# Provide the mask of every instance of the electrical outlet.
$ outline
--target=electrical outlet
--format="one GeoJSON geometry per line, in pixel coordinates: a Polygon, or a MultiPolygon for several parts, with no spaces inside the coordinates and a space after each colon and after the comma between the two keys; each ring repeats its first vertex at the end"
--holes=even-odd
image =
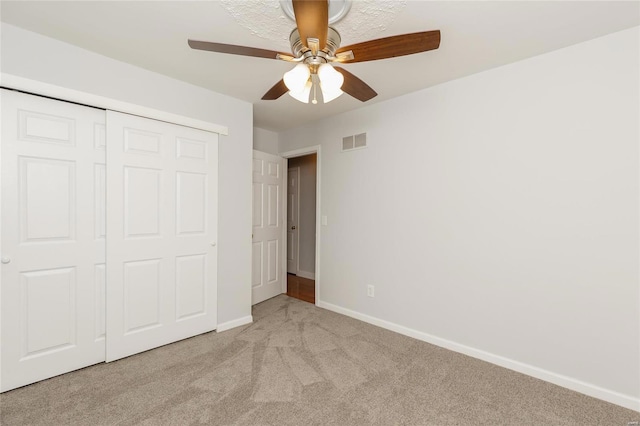
{"type": "Polygon", "coordinates": [[[368,285],[367,288],[367,296],[372,298],[375,297],[375,289],[373,285],[368,285]]]}

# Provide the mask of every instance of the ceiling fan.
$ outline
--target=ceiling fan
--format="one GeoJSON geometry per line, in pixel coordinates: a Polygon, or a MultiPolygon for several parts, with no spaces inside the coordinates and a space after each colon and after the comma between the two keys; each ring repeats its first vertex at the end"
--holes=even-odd
{"type": "Polygon", "coordinates": [[[440,30],[420,32],[393,36],[340,47],[341,38],[338,32],[329,25],[328,8],[328,0],[291,0],[297,26],[290,35],[292,54],[256,48],[188,39],[188,44],[192,49],[255,57],[281,60],[297,64],[293,69],[284,74],[283,78],[264,94],[261,100],[275,100],[288,92],[293,98],[308,104],[310,97],[312,103],[316,105],[319,87],[324,103],[330,102],[345,92],[363,103],[378,95],[370,86],[344,68],[332,65],[333,63],[344,64],[384,59],[413,54],[438,49],[440,42],[440,30]]]}

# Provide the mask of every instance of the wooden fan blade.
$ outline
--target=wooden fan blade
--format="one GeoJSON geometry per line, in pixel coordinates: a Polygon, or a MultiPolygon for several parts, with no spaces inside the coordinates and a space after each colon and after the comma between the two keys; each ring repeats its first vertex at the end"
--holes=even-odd
{"type": "Polygon", "coordinates": [[[263,95],[262,100],[275,100],[287,93],[289,89],[286,86],[282,79],[277,83],[267,92],[263,95]]]}
{"type": "Polygon", "coordinates": [[[279,59],[277,55],[282,55],[285,57],[291,57],[290,54],[263,49],[241,46],[203,41],[189,40],[188,41],[189,46],[194,49],[222,53],[264,58],[273,59],[279,59]]]}
{"type": "Polygon", "coordinates": [[[342,63],[352,63],[376,60],[408,55],[427,51],[437,49],[440,43],[440,30],[435,30],[394,36],[363,42],[340,48],[336,51],[336,55],[349,51],[353,51],[354,59],[341,60],[342,63]]]}
{"type": "Polygon", "coordinates": [[[314,38],[318,39],[319,50],[325,49],[326,45],[328,29],[328,0],[293,0],[292,2],[297,26],[302,44],[308,47],[307,38],[314,38]]]}
{"type": "Polygon", "coordinates": [[[342,91],[359,100],[365,102],[378,95],[373,89],[360,79],[351,73],[344,69],[336,66],[333,68],[344,76],[344,82],[341,88],[342,91]]]}

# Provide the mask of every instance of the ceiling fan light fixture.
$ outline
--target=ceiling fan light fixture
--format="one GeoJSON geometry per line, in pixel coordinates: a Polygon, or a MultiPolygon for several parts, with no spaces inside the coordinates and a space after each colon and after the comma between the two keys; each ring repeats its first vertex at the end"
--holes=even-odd
{"type": "Polygon", "coordinates": [[[299,101],[304,103],[308,103],[309,101],[312,84],[311,79],[308,79],[306,83],[302,88],[302,90],[297,91],[293,91],[291,90],[288,92],[290,96],[299,101]]]}
{"type": "Polygon", "coordinates": [[[284,74],[283,79],[286,86],[289,89],[290,93],[295,92],[297,93],[305,90],[310,76],[310,72],[309,68],[306,64],[297,64],[294,68],[284,74]]]}
{"type": "MultiPolygon", "coordinates": [[[[259,48],[189,39],[188,44],[193,49],[220,53],[294,62],[299,63],[263,95],[261,100],[276,100],[289,91],[291,96],[305,103],[318,104],[318,88],[320,97],[324,94],[325,104],[341,95],[343,91],[361,102],[365,102],[377,96],[376,92],[363,81],[340,66],[332,67],[332,63],[344,64],[380,60],[416,54],[440,48],[440,30],[423,31],[380,38],[341,47],[341,38],[339,33],[330,25],[347,13],[353,0],[281,0],[282,9],[289,11],[288,15],[297,26],[290,32],[289,39],[292,54],[259,48]],[[306,97],[313,90],[312,100],[306,97]]],[[[366,0],[361,3],[376,2],[403,4],[406,2],[389,0],[366,0]]],[[[347,27],[359,26],[357,21],[347,27]]],[[[260,11],[267,10],[260,5],[260,11]]],[[[237,0],[224,0],[231,3],[237,0]]],[[[254,0],[259,3],[265,0],[254,0]]]]}
{"type": "Polygon", "coordinates": [[[337,71],[328,63],[324,63],[318,67],[318,75],[323,92],[327,91],[332,93],[340,90],[344,82],[344,77],[341,73],[337,71]]]}
{"type": "Polygon", "coordinates": [[[340,96],[344,93],[343,91],[339,89],[332,91],[328,91],[324,89],[321,87],[322,90],[323,100],[324,103],[327,103],[339,97],[340,96]]]}
{"type": "Polygon", "coordinates": [[[343,94],[341,88],[344,82],[344,76],[336,70],[329,63],[325,63],[320,65],[317,72],[324,103],[328,103],[343,94]]]}

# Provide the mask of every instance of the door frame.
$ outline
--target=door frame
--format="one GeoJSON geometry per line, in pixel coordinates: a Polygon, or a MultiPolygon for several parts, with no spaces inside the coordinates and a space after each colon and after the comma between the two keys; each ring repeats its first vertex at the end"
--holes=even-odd
{"type": "MultiPolygon", "coordinates": [[[[296,202],[297,200],[296,213],[297,216],[296,221],[297,226],[296,241],[296,245],[295,274],[299,275],[300,270],[299,265],[299,256],[300,252],[299,247],[300,223],[300,215],[299,211],[300,205],[300,167],[287,167],[286,177],[287,189],[288,187],[288,174],[289,170],[297,169],[298,178],[297,187],[296,202]]],[[[289,239],[285,239],[285,249],[288,249],[286,243],[289,239]]],[[[285,204],[285,208],[288,207],[288,200],[285,204]]],[[[285,226],[285,236],[287,230],[285,226]]],[[[287,251],[289,250],[285,251],[285,255],[289,252],[287,251]]],[[[288,263],[286,272],[288,273],[288,263]]],[[[288,213],[288,209],[284,209],[288,213]]],[[[287,196],[288,194],[288,188],[287,190],[287,196]]],[[[288,222],[288,216],[286,221],[288,222]]],[[[287,160],[289,158],[284,158],[287,160]]]]}
{"type": "MultiPolygon", "coordinates": [[[[321,221],[321,145],[316,145],[312,146],[278,153],[280,156],[286,159],[294,158],[316,153],[316,198],[315,249],[315,305],[319,307],[320,299],[321,271],[321,228],[320,230],[321,221]]],[[[287,211],[287,197],[283,197],[283,211],[287,211]]],[[[286,227],[283,228],[283,236],[286,254],[286,227]]],[[[284,255],[283,262],[284,271],[287,267],[286,258],[284,255]]],[[[287,162],[286,177],[285,181],[288,185],[288,164],[287,162]]],[[[283,285],[283,292],[286,293],[286,281],[283,285]]]]}

